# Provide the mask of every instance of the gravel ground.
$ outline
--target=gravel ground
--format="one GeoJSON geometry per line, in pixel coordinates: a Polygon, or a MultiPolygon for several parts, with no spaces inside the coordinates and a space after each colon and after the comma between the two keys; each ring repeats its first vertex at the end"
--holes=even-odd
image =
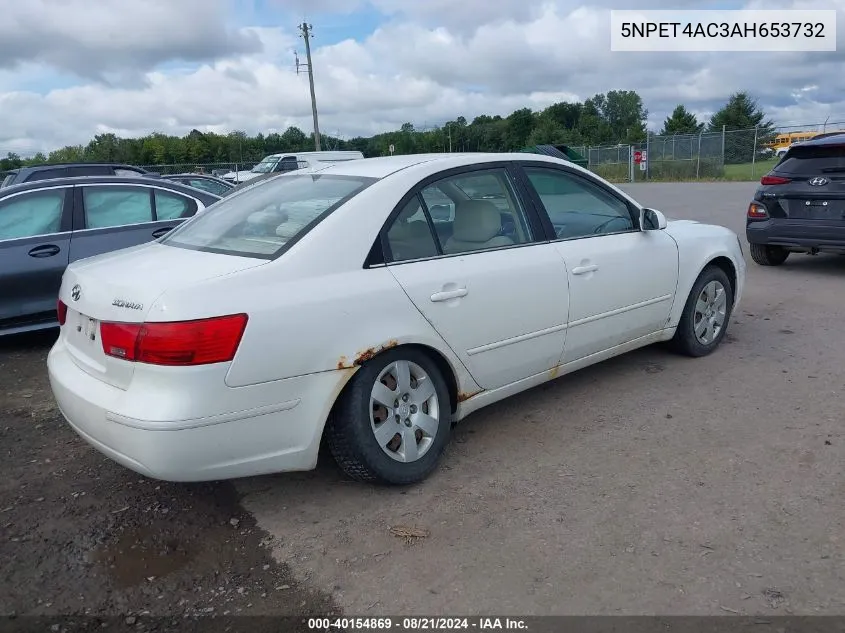
{"type": "MultiPolygon", "coordinates": [[[[56,335],[47,333],[0,340],[0,444],[2,448],[3,477],[0,485],[0,549],[4,579],[0,584],[0,615],[45,616],[37,620],[22,620],[24,624],[42,624],[57,615],[96,616],[120,616],[120,624],[134,624],[145,616],[176,616],[181,617],[239,615],[324,615],[336,609],[328,595],[312,591],[293,580],[288,567],[273,560],[266,545],[272,537],[256,527],[254,518],[240,507],[239,494],[231,483],[188,485],[163,483],[140,477],[114,464],[86,445],[65,424],[52,399],[45,371],[46,354],[56,335]]],[[[272,623],[252,619],[250,630],[274,630],[272,623]]]]}
{"type": "MultiPolygon", "coordinates": [[[[721,350],[705,359],[679,358],[656,346],[603,363],[477,412],[458,427],[442,467],[425,483],[406,489],[376,488],[346,481],[329,461],[315,471],[206,485],[176,485],[146,480],[103,458],[67,429],[53,403],[45,373],[45,358],[54,333],[0,339],[0,430],[4,475],[0,488],[0,553],[5,578],[0,585],[0,614],[120,616],[119,622],[133,624],[146,613],[171,617],[235,614],[559,614],[845,614],[845,528],[842,414],[844,338],[840,335],[845,258],[796,256],[779,269],[764,269],[750,263],[747,294],[721,350]]],[[[742,231],[742,214],[754,184],[630,185],[637,198],[674,216],[708,220],[742,231]]]]}

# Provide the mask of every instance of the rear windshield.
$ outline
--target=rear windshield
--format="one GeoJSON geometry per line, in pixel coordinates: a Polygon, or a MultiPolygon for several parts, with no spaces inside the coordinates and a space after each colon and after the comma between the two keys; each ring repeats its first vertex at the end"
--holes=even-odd
{"type": "Polygon", "coordinates": [[[333,175],[297,175],[281,176],[232,194],[195,216],[165,237],[161,243],[173,246],[233,255],[271,259],[281,254],[287,244],[299,238],[335,209],[372,183],[376,179],[333,175]]]}
{"type": "Polygon", "coordinates": [[[16,174],[17,173],[10,173],[4,178],[0,184],[0,188],[5,187],[11,185],[14,180],[15,180],[16,174]]]}
{"type": "Polygon", "coordinates": [[[782,173],[806,175],[813,175],[824,173],[845,172],[845,144],[836,146],[816,146],[794,147],[789,150],[780,163],[776,166],[775,171],[782,173]]]}

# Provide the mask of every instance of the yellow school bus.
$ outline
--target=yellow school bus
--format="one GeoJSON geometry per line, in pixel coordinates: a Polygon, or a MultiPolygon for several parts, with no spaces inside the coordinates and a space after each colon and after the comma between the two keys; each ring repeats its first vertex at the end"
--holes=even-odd
{"type": "Polygon", "coordinates": [[[766,145],[778,156],[783,155],[791,144],[806,141],[821,133],[816,131],[795,131],[793,132],[784,132],[778,133],[776,137],[766,145]]]}

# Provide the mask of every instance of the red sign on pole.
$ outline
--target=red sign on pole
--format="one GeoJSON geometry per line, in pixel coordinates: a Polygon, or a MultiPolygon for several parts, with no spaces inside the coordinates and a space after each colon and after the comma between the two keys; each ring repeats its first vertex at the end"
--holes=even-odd
{"type": "Polygon", "coordinates": [[[643,152],[638,150],[634,152],[634,162],[638,164],[642,161],[643,157],[643,155],[642,157],[643,152]]]}

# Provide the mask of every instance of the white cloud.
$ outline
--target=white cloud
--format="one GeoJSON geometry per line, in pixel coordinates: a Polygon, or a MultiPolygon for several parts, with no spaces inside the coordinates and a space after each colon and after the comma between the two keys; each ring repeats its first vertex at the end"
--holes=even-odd
{"type": "MultiPolygon", "coordinates": [[[[582,99],[613,89],[637,90],[643,98],[655,129],[678,102],[699,114],[708,115],[735,90],[749,90],[775,119],[785,124],[845,119],[845,76],[841,72],[843,53],[749,54],[688,54],[610,53],[608,2],[481,0],[408,2],[404,0],[369,0],[392,17],[363,41],[350,40],[314,49],[314,67],[322,132],[350,136],[394,129],[407,120],[419,126],[485,113],[506,115],[519,107],[541,108],[556,101],[582,99]]],[[[132,137],[154,131],[184,134],[192,128],[211,130],[282,131],[289,125],[312,129],[307,76],[295,74],[291,49],[302,46],[294,29],[266,28],[225,29],[227,12],[221,1],[189,0],[167,3],[177,25],[165,27],[157,44],[139,35],[104,36],[131,31],[132,23],[160,24],[162,0],[111,0],[112,4],[96,3],[100,29],[85,28],[71,40],[56,37],[43,52],[19,51],[15,59],[28,62],[26,73],[49,75],[49,68],[69,70],[71,62],[59,63],[58,57],[87,61],[112,52],[110,63],[91,61],[90,73],[143,71],[144,83],[110,86],[97,82],[39,92],[12,89],[30,75],[0,71],[0,152],[49,150],[70,143],[83,143],[100,130],[132,137]],[[179,59],[204,59],[202,66],[180,71],[162,70],[158,63],[179,59]],[[181,5],[211,7],[201,24],[186,19],[181,5]],[[214,33],[224,34],[228,42],[199,46],[214,33]]],[[[5,11],[16,25],[30,24],[51,0],[27,0],[5,11]]],[[[845,0],[778,2],[766,0],[765,7],[838,8],[840,23],[845,12],[845,0]]],[[[365,6],[364,0],[321,0],[310,9],[345,13],[365,6]]],[[[709,2],[642,1],[643,8],[708,6],[709,2]]],[[[303,0],[283,0],[287,9],[306,10],[303,0]]],[[[257,10],[245,0],[237,0],[246,16],[257,10]]],[[[51,18],[53,33],[58,33],[57,18],[51,18]]]]}

